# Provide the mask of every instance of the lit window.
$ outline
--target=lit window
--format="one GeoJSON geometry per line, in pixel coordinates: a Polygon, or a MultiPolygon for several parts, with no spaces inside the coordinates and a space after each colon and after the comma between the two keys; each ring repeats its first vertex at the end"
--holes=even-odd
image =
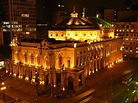
{"type": "Polygon", "coordinates": [[[127,37],[126,40],[129,40],[127,37]]]}
{"type": "Polygon", "coordinates": [[[127,46],[125,51],[128,52],[128,48],[127,46]]]}
{"type": "Polygon", "coordinates": [[[134,32],[134,30],[131,30],[131,32],[134,32]]]}
{"type": "Polygon", "coordinates": [[[136,47],[136,53],[138,53],[138,47],[136,47]]]}
{"type": "Polygon", "coordinates": [[[30,34],[30,32],[26,32],[26,34],[30,34]]]}
{"type": "Polygon", "coordinates": [[[131,37],[130,40],[133,40],[131,37]]]}

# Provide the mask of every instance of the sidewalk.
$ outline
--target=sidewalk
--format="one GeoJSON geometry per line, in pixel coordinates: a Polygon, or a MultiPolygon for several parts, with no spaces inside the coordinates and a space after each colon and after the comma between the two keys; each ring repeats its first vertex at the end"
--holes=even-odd
{"type": "MultiPolygon", "coordinates": [[[[82,87],[79,91],[75,92],[71,90],[66,89],[62,94],[63,95],[59,98],[55,98],[54,94],[52,97],[51,94],[51,89],[47,87],[41,96],[37,96],[36,93],[36,87],[33,85],[29,83],[31,82],[27,81],[24,81],[26,80],[16,78],[11,76],[10,76],[5,80],[5,84],[7,88],[5,92],[5,93],[13,98],[18,98],[25,101],[22,103],[57,103],[61,101],[68,100],[71,98],[76,96],[90,89],[89,87],[82,87]]],[[[61,90],[59,89],[55,90],[52,90],[58,93],[57,91],[61,90]]],[[[45,88],[43,87],[41,87],[41,90],[45,88]]]]}
{"type": "MultiPolygon", "coordinates": [[[[50,95],[50,91],[48,90],[47,89],[46,93],[41,96],[37,96],[36,91],[36,89],[34,85],[30,84],[30,82],[28,81],[22,80],[24,79],[20,79],[13,77],[9,77],[5,80],[5,84],[7,88],[5,92],[5,93],[13,98],[18,98],[25,101],[23,102],[26,103],[37,103],[35,102],[40,103],[44,103],[49,102],[47,103],[52,103],[51,100],[52,97],[50,95]]],[[[54,100],[53,98],[52,100],[54,100]]],[[[42,87],[41,88],[42,90],[42,87]]]]}

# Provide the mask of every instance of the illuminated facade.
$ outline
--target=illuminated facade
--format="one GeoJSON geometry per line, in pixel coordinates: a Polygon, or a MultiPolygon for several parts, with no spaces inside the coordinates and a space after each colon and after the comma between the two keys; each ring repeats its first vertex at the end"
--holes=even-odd
{"type": "Polygon", "coordinates": [[[48,34],[49,38],[44,40],[38,39],[24,39],[20,41],[16,38],[13,39],[11,43],[12,53],[12,64],[10,69],[9,65],[7,61],[6,71],[12,75],[21,78],[32,81],[33,83],[35,80],[35,72],[37,71],[39,75],[40,80],[40,84],[46,84],[46,85],[50,84],[54,86],[58,86],[62,89],[65,89],[67,87],[73,89],[78,90],[80,87],[85,86],[86,80],[87,79],[94,73],[105,68],[109,68],[111,67],[122,60],[122,53],[121,49],[122,45],[122,39],[117,37],[114,37],[113,32],[113,28],[112,26],[108,27],[109,28],[103,26],[102,24],[96,23],[96,21],[91,21],[83,17],[79,18],[77,13],[74,11],[75,12],[71,13],[71,18],[67,19],[64,21],[58,24],[53,26],[48,32],[48,34]]]}
{"type": "Polygon", "coordinates": [[[124,58],[127,57],[137,58],[138,56],[138,22],[116,22],[115,25],[116,29],[115,34],[117,36],[123,37],[123,54],[124,58]]]}
{"type": "Polygon", "coordinates": [[[33,37],[36,38],[36,11],[35,0],[3,0],[0,2],[1,6],[2,14],[2,19],[3,31],[6,32],[10,32],[11,35],[10,36],[11,38],[15,36],[19,36],[19,35],[24,37],[27,38],[33,37]]]}

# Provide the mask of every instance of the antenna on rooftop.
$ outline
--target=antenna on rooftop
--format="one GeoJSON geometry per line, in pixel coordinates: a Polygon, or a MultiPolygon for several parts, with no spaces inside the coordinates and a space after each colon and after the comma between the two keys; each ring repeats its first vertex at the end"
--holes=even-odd
{"type": "Polygon", "coordinates": [[[75,12],[75,6],[73,6],[73,12],[75,12]]]}
{"type": "Polygon", "coordinates": [[[86,12],[85,7],[83,8],[82,17],[85,17],[86,12]]]}

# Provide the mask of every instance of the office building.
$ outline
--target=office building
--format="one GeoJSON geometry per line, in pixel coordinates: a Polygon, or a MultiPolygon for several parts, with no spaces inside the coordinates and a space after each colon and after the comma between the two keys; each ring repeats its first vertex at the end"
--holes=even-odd
{"type": "Polygon", "coordinates": [[[4,38],[7,39],[11,38],[10,39],[10,40],[15,36],[19,36],[25,38],[36,38],[36,7],[35,0],[3,0],[0,2],[2,13],[2,25],[4,34],[4,38]]]}

